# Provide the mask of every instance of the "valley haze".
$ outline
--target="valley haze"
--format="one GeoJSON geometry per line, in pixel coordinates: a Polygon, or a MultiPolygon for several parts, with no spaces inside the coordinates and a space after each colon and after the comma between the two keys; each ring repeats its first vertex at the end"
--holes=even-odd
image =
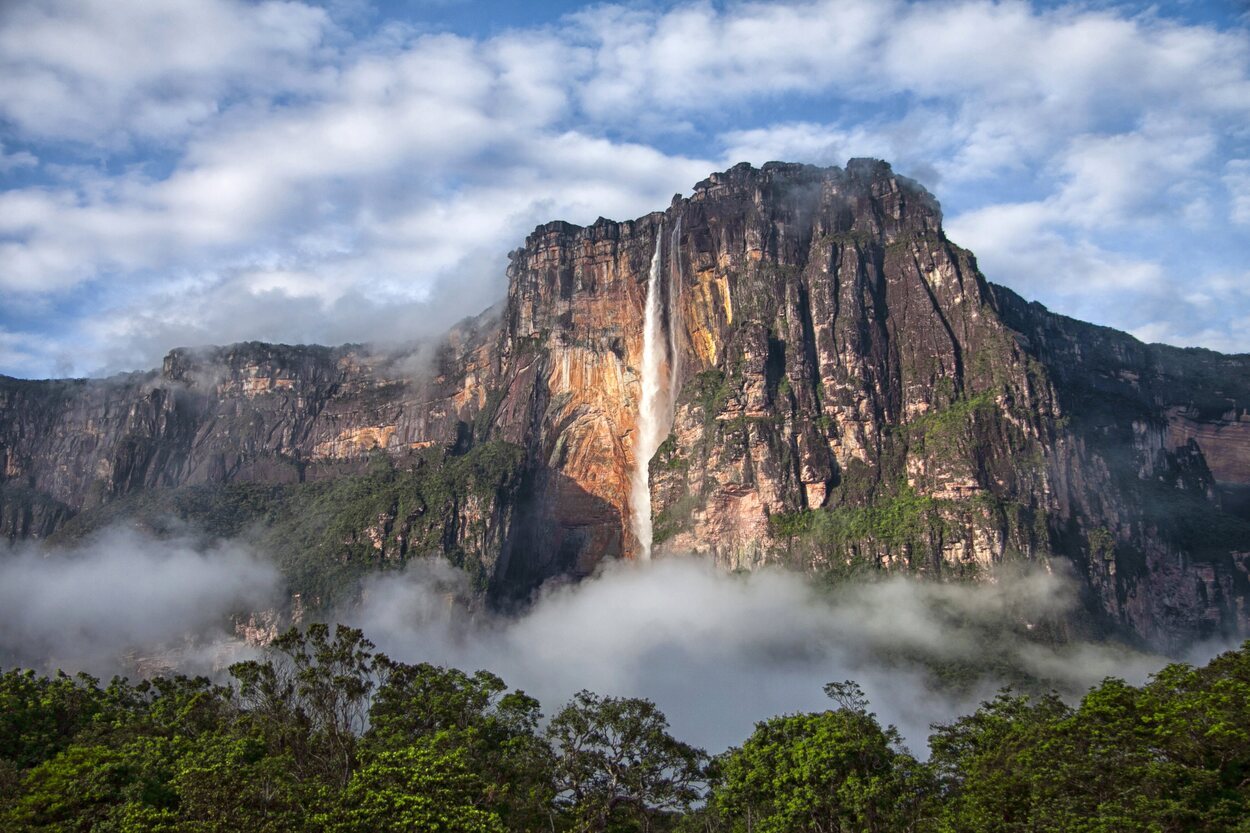
{"type": "MultiPolygon", "coordinates": [[[[580,583],[549,588],[519,615],[494,614],[450,601],[467,595],[465,575],[437,560],[366,578],[360,598],[328,614],[330,619],[362,629],[388,655],[397,660],[493,671],[553,709],[583,688],[624,696],[648,697],[662,707],[678,735],[716,752],[738,743],[763,716],[825,707],[824,683],[851,678],[861,683],[883,721],[898,725],[912,750],[923,752],[931,723],[949,721],[1012,682],[1037,681],[1075,698],[1109,675],[1140,683],[1166,661],[1159,655],[1106,643],[1041,644],[1022,637],[1022,623],[1054,622],[1078,603],[1070,579],[1046,573],[1017,574],[993,585],[940,584],[899,577],[823,590],[789,571],[770,569],[748,575],[729,575],[704,559],[674,557],[650,564],[613,563],[580,583]],[[933,673],[940,663],[980,669],[966,686],[944,685],[933,673]],[[988,659],[1000,670],[984,670],[988,659]]],[[[228,664],[260,655],[261,645],[246,642],[232,623],[243,610],[268,610],[282,604],[280,579],[269,565],[233,543],[205,549],[185,537],[157,538],[114,528],[75,551],[36,554],[29,550],[0,562],[0,666],[85,670],[107,679],[114,674],[198,673],[221,679],[228,664]]],[[[1229,645],[1203,644],[1183,658],[1201,662],[1229,645]]]]}

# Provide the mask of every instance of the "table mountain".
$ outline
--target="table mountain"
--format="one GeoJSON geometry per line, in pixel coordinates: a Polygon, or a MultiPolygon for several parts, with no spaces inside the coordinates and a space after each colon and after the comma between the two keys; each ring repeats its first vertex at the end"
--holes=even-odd
{"type": "Polygon", "coordinates": [[[855,159],[843,169],[777,163],[716,173],[664,210],[627,222],[547,223],[510,255],[506,301],[433,343],[402,351],[251,344],[170,353],[161,370],[100,380],[0,380],[0,528],[10,540],[79,536],[121,517],[180,518],[214,535],[248,534],[302,551],[289,556],[293,588],[319,599],[347,574],[322,570],[328,564],[364,569],[438,554],[464,567],[497,604],[521,599],[549,578],[587,575],[601,560],[699,552],[734,570],[775,563],[831,577],[877,569],[977,581],[1005,562],[1071,565],[1083,589],[1087,615],[1101,627],[1173,646],[1202,637],[1250,633],[1250,357],[1144,344],[1123,333],[1057,315],[985,280],[972,254],[945,238],[936,199],[881,161],[855,159]]]}

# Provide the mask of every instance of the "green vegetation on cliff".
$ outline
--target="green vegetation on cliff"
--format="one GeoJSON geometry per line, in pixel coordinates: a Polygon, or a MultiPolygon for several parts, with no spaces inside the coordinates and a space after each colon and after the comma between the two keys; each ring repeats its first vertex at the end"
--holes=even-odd
{"type": "MultiPolygon", "coordinates": [[[[882,496],[865,505],[841,505],[774,515],[770,519],[770,533],[774,538],[785,542],[793,549],[803,549],[807,558],[826,565],[827,575],[838,578],[877,568],[875,553],[888,553],[908,556],[926,554],[935,540],[939,539],[943,520],[938,510],[939,502],[931,497],[919,494],[903,483],[891,494],[882,496]]],[[[914,569],[923,565],[909,562],[914,569]]]]}
{"type": "Polygon", "coordinates": [[[459,456],[430,450],[410,468],[398,469],[388,457],[378,453],[362,473],[332,479],[281,485],[247,483],[197,486],[139,492],[72,518],[55,537],[61,540],[81,538],[124,520],[163,534],[189,532],[213,539],[240,537],[274,558],[287,579],[291,591],[302,595],[307,603],[328,605],[352,590],[368,570],[438,554],[469,573],[477,588],[485,590],[500,543],[499,513],[508,511],[510,492],[518,486],[524,449],[502,441],[489,441],[459,456]]]}

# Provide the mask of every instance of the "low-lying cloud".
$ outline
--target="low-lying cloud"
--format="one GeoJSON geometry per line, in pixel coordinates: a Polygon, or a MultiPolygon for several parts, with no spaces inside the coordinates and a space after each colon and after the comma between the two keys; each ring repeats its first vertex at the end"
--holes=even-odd
{"type": "Polygon", "coordinates": [[[858,680],[883,721],[898,725],[914,750],[923,750],[930,724],[968,712],[1008,680],[998,669],[1009,667],[1076,696],[1109,674],[1140,682],[1165,659],[1101,644],[1049,645],[1026,639],[1011,630],[1058,621],[1076,602],[1068,580],[1043,571],[1023,573],[992,584],[941,584],[898,577],[822,591],[801,575],[771,569],[745,575],[724,573],[702,559],[672,559],[645,565],[615,563],[591,579],[550,591],[518,617],[466,616],[453,605],[457,578],[449,571],[428,566],[370,580],[359,608],[346,616],[393,658],[491,670],[536,697],[551,711],[579,689],[651,698],[665,711],[679,736],[716,751],[743,740],[757,721],[776,714],[831,707],[822,690],[827,681],[858,680]],[[985,676],[954,689],[935,684],[935,669],[960,664],[983,667],[985,676]]]}
{"type": "Polygon", "coordinates": [[[29,546],[0,556],[0,667],[18,665],[105,675],[119,671],[168,668],[172,662],[189,671],[209,670],[228,661],[238,647],[226,644],[232,636],[232,615],[271,606],[279,583],[276,569],[233,542],[205,548],[188,539],[159,539],[131,530],[117,527],[88,542],[63,551],[46,553],[29,546]],[[224,651],[223,657],[213,659],[213,651],[224,651]]]}
{"type": "MultiPolygon", "coordinates": [[[[861,683],[881,720],[898,725],[913,750],[923,752],[930,725],[968,713],[1005,683],[1027,679],[1076,697],[1108,675],[1141,682],[1166,659],[1111,644],[1029,638],[1036,633],[1061,633],[1076,605],[1073,581],[1044,570],[1023,571],[980,584],[951,584],[897,577],[823,588],[802,575],[775,569],[732,575],[699,558],[674,558],[648,564],[612,563],[584,582],[553,587],[517,616],[493,614],[474,604],[463,574],[440,561],[415,562],[404,571],[376,574],[365,581],[358,601],[332,618],[358,627],[393,659],[491,671],[540,699],[549,715],[579,689],[653,699],[666,712],[677,735],[716,752],[745,739],[756,722],[778,714],[830,708],[822,686],[849,678],[861,683]]],[[[42,554],[31,547],[0,558],[0,667],[20,665],[97,673],[214,672],[223,676],[225,667],[250,651],[233,632],[233,623],[251,612],[283,607],[283,584],[274,568],[235,543],[201,547],[192,538],[160,539],[117,528],[73,550],[42,554]]]]}

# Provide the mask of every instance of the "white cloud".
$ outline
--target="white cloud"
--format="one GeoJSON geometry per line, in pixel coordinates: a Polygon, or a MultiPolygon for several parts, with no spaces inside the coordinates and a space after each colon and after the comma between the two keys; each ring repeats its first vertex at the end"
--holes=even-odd
{"type": "Polygon", "coordinates": [[[1153,303],[1168,290],[1169,282],[1160,263],[1105,249],[1092,241],[1067,237],[1055,230],[1056,211],[1052,203],[997,204],[946,219],[945,228],[952,240],[976,253],[981,271],[994,280],[1005,283],[1035,299],[1039,294],[1060,312],[1100,323],[1112,323],[1128,330],[1140,325],[1140,311],[1135,306],[1153,303]],[[1107,298],[1118,298],[1116,308],[1108,309],[1107,298]]]}
{"type": "Polygon", "coordinates": [[[1140,340],[1149,343],[1183,344],[1196,347],[1201,347],[1226,353],[1247,353],[1245,338],[1240,336],[1250,327],[1250,316],[1241,316],[1230,321],[1226,327],[1195,328],[1187,326],[1182,322],[1167,320],[1149,322],[1131,330],[1131,334],[1140,340]]]}
{"type": "Polygon", "coordinates": [[[570,18],[569,36],[592,51],[594,69],[578,93],[583,108],[595,118],[617,120],[653,110],[719,110],[742,97],[791,91],[814,92],[860,79],[861,95],[880,87],[871,83],[871,66],[864,62],[903,10],[897,2],[846,2],[742,3],[721,12],[708,3],[685,4],[663,13],[650,13],[615,5],[596,6],[570,18]]]}
{"type": "Polygon", "coordinates": [[[949,116],[940,110],[916,107],[897,119],[846,126],[808,122],[787,122],[754,129],[726,131],[718,137],[724,148],[722,163],[728,166],[744,160],[756,165],[771,161],[799,160],[816,165],[843,165],[849,158],[862,157],[882,158],[890,161],[896,171],[915,178],[932,191],[939,192],[943,178],[937,166],[959,142],[952,134],[954,126],[949,116]]]}
{"type": "Polygon", "coordinates": [[[1055,207],[1064,222],[1086,229],[1153,221],[1174,221],[1188,216],[1192,206],[1201,204],[1209,187],[1209,161],[1216,148],[1216,136],[1193,129],[1191,125],[1180,121],[1170,121],[1165,124],[1149,123],[1133,133],[1077,137],[1059,160],[1068,179],[1054,198],[1055,207]]]}
{"type": "Polygon", "coordinates": [[[693,559],[664,559],[650,564],[614,563],[589,580],[551,590],[517,618],[478,616],[468,623],[445,603],[462,578],[436,565],[414,564],[403,574],[376,577],[367,584],[362,606],[343,615],[395,658],[491,670],[541,700],[549,714],[578,689],[653,699],[669,717],[678,735],[717,752],[749,735],[754,722],[775,714],[829,708],[822,685],[850,678],[862,683],[882,721],[899,724],[914,750],[923,753],[930,723],[965,713],[1005,682],[991,674],[972,691],[958,694],[932,686],[923,662],[986,662],[988,656],[1043,675],[1068,694],[1081,693],[1108,674],[1141,681],[1162,659],[1105,645],[1036,646],[1021,640],[1011,627],[1061,616],[1078,602],[1068,582],[1045,572],[1002,577],[998,583],[962,586],[904,579],[849,585],[823,595],[800,576],[776,569],[735,576],[693,559]]]}
{"type": "Polygon", "coordinates": [[[1174,287],[1160,294],[1158,302],[1147,309],[1143,322],[1128,328],[1132,334],[1143,341],[1196,346],[1228,353],[1250,353],[1245,335],[1250,329],[1250,271],[1189,275],[1179,290],[1174,287]]]}
{"type": "Polygon", "coordinates": [[[1158,262],[1100,246],[1092,240],[1062,235],[1056,230],[1063,215],[1053,202],[994,205],[948,219],[945,230],[954,241],[976,252],[981,270],[993,280],[1009,284],[1033,300],[1039,296],[1058,312],[1092,322],[1113,325],[1145,341],[1209,348],[1225,352],[1247,352],[1250,348],[1246,335],[1250,328],[1250,272],[1219,270],[1194,262],[1169,272],[1158,262]]]}
{"type": "Polygon", "coordinates": [[[1232,221],[1240,225],[1250,225],[1250,159],[1235,159],[1228,162],[1225,167],[1223,182],[1228,192],[1230,203],[1230,217],[1232,221]]]}
{"type": "Polygon", "coordinates": [[[123,653],[181,647],[185,653],[188,639],[196,644],[212,634],[223,639],[230,633],[231,614],[256,611],[273,602],[280,582],[276,570],[233,543],[203,549],[188,539],[158,540],[118,527],[69,550],[49,553],[27,548],[0,560],[0,666],[19,664],[107,673],[118,668],[123,653]]]}
{"type": "MultiPolygon", "coordinates": [[[[585,223],[600,215],[629,218],[666,205],[670,196],[727,163],[781,158],[835,165],[854,155],[882,156],[929,186],[956,217],[952,233],[980,254],[990,276],[1048,301],[1075,297],[1083,311],[1106,309],[1098,290],[1134,293],[1129,308],[1172,280],[1163,270],[1177,244],[1158,234],[1130,254],[1116,253],[1104,235],[1175,225],[1187,233],[1230,218],[1245,225],[1245,125],[1250,115],[1250,41],[1244,32],[1175,23],[1153,14],[1068,6],[1044,12],[1022,2],[905,3],[858,0],[731,4],[686,3],[659,11],[624,5],[597,5],[553,23],[479,39],[391,25],[354,37],[319,8],[294,2],[9,4],[0,14],[0,113],[25,151],[0,157],[0,165],[37,170],[44,180],[0,193],[0,288],[15,299],[61,301],[89,286],[100,299],[72,329],[128,342],[83,352],[150,364],[163,352],[157,335],[171,330],[212,340],[246,337],[330,341],[374,336],[366,316],[342,316],[346,298],[362,309],[404,308],[438,296],[448,278],[497,264],[534,224],[557,217],[585,223]],[[132,147],[161,142],[163,162],[133,165],[132,147]],[[77,144],[86,146],[79,163],[49,162],[77,144]],[[293,298],[307,317],[296,328],[286,310],[293,298]],[[215,310],[236,306],[250,311],[223,323],[215,310]]],[[[485,295],[459,302],[485,308],[502,288],[502,273],[472,281],[485,295]]],[[[1244,260],[1246,240],[1233,236],[1225,258],[1244,260]]]]}
{"type": "Polygon", "coordinates": [[[37,333],[15,331],[0,327],[0,368],[4,374],[24,377],[67,376],[72,374],[74,367],[70,357],[70,346],[55,339],[50,339],[37,333]]]}
{"type": "MultiPolygon", "coordinates": [[[[914,750],[923,754],[930,723],[968,712],[1001,685],[1004,667],[1040,676],[1067,696],[1077,696],[1109,674],[1141,682],[1164,658],[1105,644],[1036,645],[1021,638],[1020,628],[1063,618],[1079,602],[1073,585],[1051,572],[1001,573],[993,583],[961,585],[897,578],[820,590],[796,573],[765,569],[749,575],[730,575],[706,561],[676,558],[645,564],[614,562],[581,583],[551,587],[515,618],[466,608],[447,600],[471,596],[464,574],[437,560],[411,562],[402,572],[377,573],[364,581],[361,600],[331,616],[360,628],[388,656],[407,662],[432,662],[470,670],[485,668],[539,699],[549,715],[577,690],[652,698],[669,717],[678,736],[717,752],[749,735],[754,722],[778,714],[829,708],[823,684],[850,678],[862,684],[882,721],[899,724],[914,750]],[[963,692],[935,685],[931,667],[952,662],[984,673],[963,692]]],[[[73,550],[22,551],[0,561],[0,665],[134,674],[135,657],[147,658],[147,669],[218,673],[244,649],[229,633],[234,617],[282,609],[284,588],[273,567],[234,545],[200,546],[190,538],[157,539],[116,528],[73,550]]]]}
{"type": "Polygon", "coordinates": [[[34,167],[38,165],[38,158],[28,151],[7,152],[0,141],[0,175],[19,168],[34,167]]]}
{"type": "Polygon", "coordinates": [[[140,139],[173,139],[216,116],[224,97],[243,91],[304,91],[312,86],[309,59],[324,37],[330,20],[321,9],[295,2],[242,3],[235,0],[176,0],[154,4],[143,0],[56,0],[47,2],[16,0],[0,10],[0,112],[27,135],[109,145],[140,139]]]}
{"type": "Polygon", "coordinates": [[[1067,7],[1043,13],[1022,2],[991,3],[980,0],[937,4],[852,0],[848,2],[746,3],[719,11],[707,4],[683,5],[666,12],[647,13],[618,6],[602,6],[574,17],[571,35],[594,52],[594,70],[580,89],[584,107],[595,117],[608,120],[660,111],[678,113],[727,109],[744,97],[823,92],[862,102],[895,95],[908,96],[910,106],[940,102],[959,120],[964,147],[952,162],[970,176],[1044,155],[1067,137],[1137,119],[1144,109],[1159,108],[1199,120],[1198,129],[1211,117],[1235,119],[1250,114],[1250,84],[1246,71],[1249,48],[1244,34],[1176,24],[1153,17],[1067,7]]]}

